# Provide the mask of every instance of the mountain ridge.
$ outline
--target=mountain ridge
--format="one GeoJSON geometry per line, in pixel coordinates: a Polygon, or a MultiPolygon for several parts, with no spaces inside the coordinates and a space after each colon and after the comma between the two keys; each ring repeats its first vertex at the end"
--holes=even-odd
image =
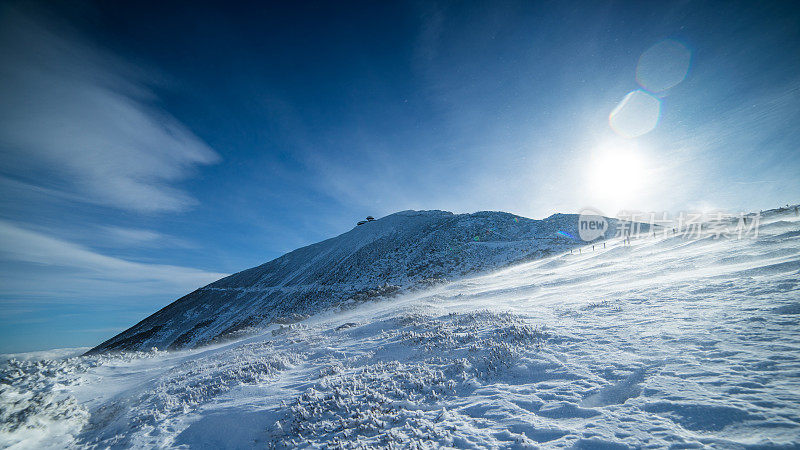
{"type": "MultiPolygon", "coordinates": [[[[563,236],[577,236],[578,214],[555,214],[545,219],[535,220],[503,212],[489,211],[461,214],[438,210],[421,211],[405,210],[363,224],[337,236],[292,251],[258,266],[230,275],[191,292],[157,311],[130,328],[89,350],[87,354],[126,350],[146,350],[153,347],[175,349],[195,347],[219,341],[269,323],[290,321],[314,311],[427,286],[438,281],[457,278],[539,258],[586,243],[563,236]]],[[[614,236],[616,219],[608,219],[609,226],[604,237],[614,236]]]]}

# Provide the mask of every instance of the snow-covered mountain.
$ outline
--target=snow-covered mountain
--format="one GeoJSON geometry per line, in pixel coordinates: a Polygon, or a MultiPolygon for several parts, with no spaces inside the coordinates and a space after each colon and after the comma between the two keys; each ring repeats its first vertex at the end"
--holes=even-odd
{"type": "MultiPolygon", "coordinates": [[[[148,350],[152,347],[164,349],[189,348],[230,338],[272,322],[292,322],[310,313],[334,306],[343,306],[366,299],[393,294],[464,276],[550,255],[576,246],[581,242],[564,236],[578,236],[578,215],[557,214],[543,220],[534,220],[500,212],[482,212],[458,215],[442,211],[403,211],[356,227],[340,236],[298,249],[265,264],[231,275],[186,295],[127,330],[92,349],[90,353],[114,350],[148,350]]],[[[614,236],[617,224],[615,220],[610,219],[606,237],[614,236]]]]}
{"type": "Polygon", "coordinates": [[[800,219],[792,208],[764,213],[757,238],[689,237],[668,233],[643,236],[626,245],[616,238],[592,252],[591,245],[528,262],[337,311],[329,309],[289,325],[271,324],[259,334],[200,348],[174,351],[125,352],[42,360],[13,359],[0,364],[0,448],[388,448],[723,448],[727,449],[798,448],[800,440],[800,219]]]}

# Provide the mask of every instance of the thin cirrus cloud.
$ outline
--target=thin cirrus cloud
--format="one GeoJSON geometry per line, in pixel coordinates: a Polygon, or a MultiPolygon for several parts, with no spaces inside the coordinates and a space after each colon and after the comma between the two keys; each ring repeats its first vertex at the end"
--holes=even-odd
{"type": "Polygon", "coordinates": [[[117,295],[121,292],[130,292],[130,286],[135,285],[135,294],[181,294],[221,278],[226,274],[205,271],[193,268],[170,265],[142,263],[105,255],[80,245],[46,235],[6,221],[0,221],[0,260],[13,263],[0,274],[1,285],[0,294],[11,297],[25,296],[29,297],[57,295],[61,297],[77,297],[117,295]],[[30,270],[33,266],[39,270],[30,270]]]}
{"type": "Polygon", "coordinates": [[[3,12],[0,22],[0,96],[3,100],[0,112],[0,176],[39,192],[50,192],[63,198],[140,212],[162,212],[187,210],[197,203],[195,199],[175,186],[199,166],[216,163],[220,157],[175,118],[155,107],[157,99],[148,87],[148,76],[138,69],[83,41],[75,35],[11,9],[3,12]]]}
{"type": "Polygon", "coordinates": [[[196,248],[195,244],[183,239],[151,230],[113,226],[100,226],[97,231],[103,245],[115,247],[126,247],[130,246],[145,247],[153,247],[192,248],[196,248]]]}

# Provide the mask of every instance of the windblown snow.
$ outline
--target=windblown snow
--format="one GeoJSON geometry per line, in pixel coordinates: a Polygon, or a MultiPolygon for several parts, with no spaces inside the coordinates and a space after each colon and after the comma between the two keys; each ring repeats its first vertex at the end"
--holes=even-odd
{"type": "Polygon", "coordinates": [[[668,233],[631,240],[630,246],[611,239],[604,248],[562,251],[543,258],[374,301],[345,303],[290,324],[273,324],[249,337],[190,350],[131,352],[39,360],[12,359],[4,363],[0,388],[0,445],[34,448],[71,446],[81,448],[132,447],[240,448],[257,447],[388,447],[701,448],[800,447],[800,217],[778,212],[764,215],[757,239],[688,239],[668,233]]]}
{"type": "MultiPolygon", "coordinates": [[[[541,258],[574,247],[576,243],[556,233],[560,231],[577,236],[577,215],[557,214],[543,220],[534,220],[501,212],[482,212],[458,215],[443,211],[403,211],[362,225],[334,238],[296,250],[265,264],[226,277],[181,298],[127,330],[92,349],[91,353],[121,350],[147,350],[153,347],[175,349],[196,347],[237,337],[274,322],[292,322],[309,314],[335,306],[400,293],[529,260],[541,258]]],[[[615,233],[616,220],[610,219],[607,235],[615,233]]]]}

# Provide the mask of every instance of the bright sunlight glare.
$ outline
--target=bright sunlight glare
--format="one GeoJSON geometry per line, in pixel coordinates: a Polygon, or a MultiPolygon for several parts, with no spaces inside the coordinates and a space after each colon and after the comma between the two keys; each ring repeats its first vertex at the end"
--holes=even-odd
{"type": "Polygon", "coordinates": [[[587,178],[589,191],[596,200],[608,207],[619,207],[625,202],[629,202],[640,197],[647,180],[645,159],[640,149],[631,142],[619,140],[613,140],[600,145],[592,151],[587,178]]]}

